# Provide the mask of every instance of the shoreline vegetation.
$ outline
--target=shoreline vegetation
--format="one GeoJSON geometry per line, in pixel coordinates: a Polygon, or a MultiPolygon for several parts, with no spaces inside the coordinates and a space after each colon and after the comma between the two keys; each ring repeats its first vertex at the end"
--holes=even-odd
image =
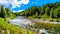
{"type": "Polygon", "coordinates": [[[22,28],[21,28],[18,26],[10,24],[5,22],[3,18],[0,18],[0,34],[2,33],[6,34],[10,33],[9,34],[34,34],[34,32],[30,30],[26,30],[22,28]],[[29,33],[27,33],[27,32],[28,32],[29,33]]]}

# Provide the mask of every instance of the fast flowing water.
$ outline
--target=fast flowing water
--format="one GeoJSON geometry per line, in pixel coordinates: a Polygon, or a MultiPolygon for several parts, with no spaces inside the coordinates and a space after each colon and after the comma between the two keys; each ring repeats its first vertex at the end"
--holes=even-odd
{"type": "Polygon", "coordinates": [[[26,27],[24,26],[32,25],[32,22],[30,20],[23,18],[25,17],[20,16],[16,17],[18,18],[12,19],[9,21],[11,25],[12,24],[17,25],[21,27],[26,27]]]}

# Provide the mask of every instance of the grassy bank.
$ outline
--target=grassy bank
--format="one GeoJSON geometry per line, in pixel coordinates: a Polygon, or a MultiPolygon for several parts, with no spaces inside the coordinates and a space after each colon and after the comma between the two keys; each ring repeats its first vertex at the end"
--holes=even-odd
{"type": "Polygon", "coordinates": [[[52,31],[56,32],[54,33],[60,32],[60,24],[55,24],[43,23],[35,23],[34,26],[34,28],[39,29],[44,29],[52,31]]]}
{"type": "Polygon", "coordinates": [[[27,30],[28,32],[28,34],[34,34],[32,31],[23,29],[17,26],[6,23],[3,18],[0,18],[0,31],[3,30],[5,31],[5,34],[6,34],[8,29],[10,32],[10,34],[27,34],[27,30]]]}

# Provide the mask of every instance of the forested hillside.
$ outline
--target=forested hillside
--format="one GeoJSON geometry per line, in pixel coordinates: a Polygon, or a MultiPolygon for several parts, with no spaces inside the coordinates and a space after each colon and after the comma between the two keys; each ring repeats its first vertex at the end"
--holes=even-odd
{"type": "Polygon", "coordinates": [[[58,21],[59,18],[60,20],[60,2],[56,2],[56,3],[49,4],[51,3],[47,4],[46,4],[42,6],[32,6],[32,7],[25,10],[19,13],[16,13],[17,16],[23,16],[31,18],[35,18],[42,19],[46,20],[46,19],[50,20],[57,19],[54,21],[58,21]]]}
{"type": "Polygon", "coordinates": [[[3,7],[5,6],[0,6],[0,34],[35,34],[30,30],[26,30],[22,28],[21,28],[18,26],[10,24],[6,22],[6,19],[9,18],[11,19],[16,17],[16,15],[8,8],[3,7]]]}

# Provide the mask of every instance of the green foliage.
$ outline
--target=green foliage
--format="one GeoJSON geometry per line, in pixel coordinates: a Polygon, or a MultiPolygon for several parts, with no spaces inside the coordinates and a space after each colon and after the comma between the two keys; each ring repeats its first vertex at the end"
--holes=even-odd
{"type": "Polygon", "coordinates": [[[60,32],[60,24],[54,24],[44,23],[40,22],[42,23],[37,22],[34,24],[34,28],[39,29],[45,29],[49,31],[50,30],[51,32],[53,28],[55,32],[55,33],[60,32]]]}
{"type": "MultiPolygon", "coordinates": [[[[34,34],[32,31],[23,29],[17,26],[6,23],[3,18],[0,18],[0,31],[2,30],[6,31],[9,30],[10,30],[10,34],[27,34],[27,30],[29,34],[34,34]]],[[[5,32],[5,33],[6,33],[7,32],[5,32]]]]}
{"type": "Polygon", "coordinates": [[[19,13],[16,14],[20,16],[25,16],[25,17],[32,17],[32,18],[43,18],[43,19],[45,18],[46,20],[47,18],[57,19],[60,18],[60,6],[59,6],[60,2],[57,2],[52,4],[47,4],[42,6],[33,6],[31,8],[29,8],[19,13]],[[43,17],[45,17],[43,18],[43,17]]]}
{"type": "Polygon", "coordinates": [[[3,7],[5,6],[0,6],[0,17],[4,18],[9,17],[13,17],[11,18],[15,17],[14,13],[8,8],[3,7]]]}

